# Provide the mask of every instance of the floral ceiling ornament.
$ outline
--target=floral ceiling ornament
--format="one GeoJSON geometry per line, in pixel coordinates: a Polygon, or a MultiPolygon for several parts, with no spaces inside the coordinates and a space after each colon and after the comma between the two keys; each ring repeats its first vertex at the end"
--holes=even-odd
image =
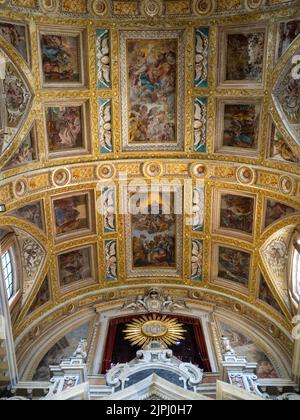
{"type": "Polygon", "coordinates": [[[203,231],[204,219],[205,206],[204,204],[205,202],[204,187],[200,186],[202,187],[198,187],[194,188],[193,195],[193,209],[192,207],[193,215],[193,230],[196,231],[203,231]]]}
{"type": "Polygon", "coordinates": [[[141,11],[142,15],[147,16],[153,18],[162,16],[162,15],[164,11],[164,5],[163,0],[142,0],[141,5],[141,11]]]}
{"type": "Polygon", "coordinates": [[[110,58],[110,42],[109,31],[107,30],[98,29],[96,32],[96,49],[97,65],[98,87],[100,89],[109,89],[111,86],[111,81],[110,58]]]}
{"type": "Polygon", "coordinates": [[[207,98],[196,98],[194,102],[194,148],[195,152],[201,152],[205,153],[206,149],[207,133],[206,123],[207,123],[207,98]]]}
{"type": "Polygon", "coordinates": [[[192,280],[201,281],[203,276],[203,241],[201,240],[193,240],[192,243],[192,247],[191,268],[191,272],[192,280]]]}
{"type": "Polygon", "coordinates": [[[105,242],[105,252],[106,274],[106,280],[109,281],[114,281],[118,279],[117,268],[117,242],[114,240],[108,240],[106,241],[105,242]]]}
{"type": "Polygon", "coordinates": [[[4,90],[6,97],[6,106],[8,117],[9,123],[14,123],[18,121],[23,115],[27,107],[28,103],[30,99],[30,93],[27,87],[21,78],[16,72],[13,66],[8,64],[7,67],[6,76],[4,82],[4,90]]]}
{"type": "Polygon", "coordinates": [[[113,151],[112,132],[112,108],[110,99],[99,99],[99,133],[100,149],[101,153],[110,153],[113,151]]]}
{"type": "Polygon", "coordinates": [[[163,290],[154,287],[147,290],[144,295],[139,295],[132,301],[126,302],[123,306],[122,310],[132,310],[137,313],[146,312],[153,312],[158,313],[169,312],[173,312],[177,310],[186,310],[188,309],[185,301],[181,300],[177,300],[173,299],[170,295],[165,295],[163,290]]]}
{"type": "Polygon", "coordinates": [[[22,255],[23,257],[25,270],[29,278],[32,278],[38,269],[43,258],[43,253],[40,253],[41,249],[37,242],[30,238],[24,240],[22,247],[22,255]]]}
{"type": "Polygon", "coordinates": [[[117,231],[116,230],[116,215],[115,217],[116,211],[115,194],[115,190],[112,186],[112,188],[106,188],[103,190],[102,197],[103,212],[104,224],[104,229],[106,233],[113,232],[117,231]]]}
{"type": "Polygon", "coordinates": [[[209,42],[209,27],[204,27],[196,30],[196,35],[195,58],[195,87],[199,88],[204,87],[208,87],[208,64],[209,42]]]}
{"type": "Polygon", "coordinates": [[[34,286],[38,280],[38,277],[40,273],[44,263],[46,254],[44,248],[32,237],[28,233],[24,231],[19,229],[15,229],[16,237],[17,237],[20,251],[21,262],[21,266],[23,269],[23,302],[27,299],[34,286]]]}
{"type": "Polygon", "coordinates": [[[216,0],[193,0],[193,6],[192,4],[193,11],[196,15],[203,16],[208,16],[213,14],[216,10],[217,5],[216,0]]]}

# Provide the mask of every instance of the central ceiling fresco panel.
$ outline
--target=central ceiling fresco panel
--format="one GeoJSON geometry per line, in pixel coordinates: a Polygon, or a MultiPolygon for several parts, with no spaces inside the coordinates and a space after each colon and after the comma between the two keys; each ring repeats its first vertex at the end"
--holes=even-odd
{"type": "Polygon", "coordinates": [[[121,84],[121,96],[123,149],[127,151],[160,150],[183,150],[184,122],[184,110],[182,106],[185,96],[185,56],[184,49],[185,43],[183,31],[125,31],[120,33],[121,84]]]}

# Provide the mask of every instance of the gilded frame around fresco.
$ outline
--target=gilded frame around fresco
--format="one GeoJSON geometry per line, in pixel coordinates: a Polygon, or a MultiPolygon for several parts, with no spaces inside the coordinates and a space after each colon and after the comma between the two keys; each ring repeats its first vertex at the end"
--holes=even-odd
{"type": "Polygon", "coordinates": [[[163,151],[182,151],[184,148],[184,131],[185,127],[184,120],[184,114],[182,104],[185,103],[185,55],[186,37],[185,30],[165,30],[129,31],[120,31],[119,37],[120,51],[120,88],[122,124],[122,147],[124,152],[163,151]],[[148,141],[140,144],[134,144],[130,142],[129,135],[129,103],[128,94],[129,90],[127,77],[128,71],[127,42],[130,40],[148,41],[146,40],[164,40],[167,39],[176,39],[178,43],[177,76],[176,109],[177,122],[176,129],[176,139],[171,143],[160,143],[148,141]]]}
{"type": "Polygon", "coordinates": [[[218,285],[222,287],[226,287],[234,291],[248,296],[250,293],[250,287],[249,289],[250,283],[252,270],[253,260],[253,253],[248,250],[238,247],[236,247],[222,243],[214,243],[212,250],[212,259],[211,263],[212,269],[212,284],[218,285]],[[248,287],[245,286],[236,282],[232,281],[219,277],[219,267],[220,269],[219,260],[219,253],[221,247],[230,249],[234,251],[239,252],[239,251],[250,255],[250,259],[248,282],[248,287]]]}
{"type": "Polygon", "coordinates": [[[87,69],[85,55],[85,51],[87,50],[86,37],[86,31],[83,27],[82,29],[54,26],[38,26],[38,50],[39,56],[40,76],[42,83],[42,88],[63,89],[75,89],[83,88],[87,87],[88,81],[87,69]],[[78,43],[79,73],[79,82],[46,82],[43,67],[43,57],[41,45],[41,40],[43,35],[50,35],[70,37],[78,37],[79,41],[78,43]]]}
{"type": "Polygon", "coordinates": [[[249,26],[225,26],[219,29],[219,37],[218,41],[219,45],[218,51],[219,51],[218,63],[219,61],[218,70],[218,85],[222,88],[242,88],[263,89],[265,82],[266,78],[265,69],[265,65],[267,57],[268,33],[268,28],[265,21],[261,23],[249,26]],[[264,46],[262,68],[262,80],[260,81],[251,80],[247,79],[243,80],[227,80],[226,75],[227,66],[226,65],[226,61],[228,49],[228,35],[248,34],[259,33],[257,32],[264,33],[264,46]],[[263,25],[265,22],[265,26],[263,25]]]}
{"type": "MultiPolygon", "coordinates": [[[[133,239],[132,219],[131,214],[127,214],[124,216],[125,228],[126,263],[127,279],[129,280],[147,277],[166,277],[177,278],[182,276],[183,270],[183,215],[175,212],[176,216],[176,236],[175,246],[176,252],[176,268],[163,268],[159,267],[157,268],[153,267],[145,268],[134,268],[133,259],[133,239]]],[[[174,193],[174,198],[175,206],[183,206],[183,188],[179,186],[173,186],[171,194],[174,193]]],[[[128,191],[128,187],[123,186],[122,191],[121,189],[123,203],[128,203],[129,198],[128,191]]]]}
{"type": "Polygon", "coordinates": [[[277,20],[277,27],[276,46],[275,56],[274,58],[276,63],[279,61],[282,56],[286,54],[289,49],[296,41],[296,40],[298,37],[289,45],[288,50],[286,50],[280,55],[279,56],[280,38],[281,37],[280,28],[281,24],[284,24],[292,21],[299,20],[300,20],[300,14],[298,14],[298,15],[290,17],[289,19],[281,19],[277,20]]]}
{"type": "Polygon", "coordinates": [[[88,155],[91,150],[90,127],[90,118],[89,120],[90,111],[89,100],[69,100],[65,100],[46,102],[43,105],[44,123],[44,127],[46,138],[46,156],[50,159],[58,159],[62,157],[70,157],[75,156],[88,155]],[[55,152],[50,151],[49,144],[48,134],[47,129],[47,120],[46,113],[48,108],[58,108],[61,107],[80,107],[81,109],[82,140],[83,147],[75,148],[69,150],[53,151],[55,152]]]}
{"type": "Polygon", "coordinates": [[[263,201],[262,208],[261,213],[262,211],[261,228],[262,232],[270,228],[275,225],[280,221],[282,221],[282,220],[298,213],[300,213],[300,207],[298,212],[296,207],[294,213],[289,213],[284,216],[280,217],[276,220],[271,223],[272,224],[267,225],[267,213],[268,201],[273,201],[280,204],[293,208],[292,204],[287,203],[282,200],[277,200],[272,197],[266,196],[265,196],[263,201]]]}
{"type": "Polygon", "coordinates": [[[95,229],[95,223],[94,219],[92,215],[92,209],[94,209],[94,195],[93,191],[88,190],[83,192],[74,192],[67,194],[62,194],[51,196],[51,201],[53,221],[54,230],[55,234],[56,242],[64,241],[75,237],[79,237],[93,234],[95,229]],[[86,228],[76,230],[61,234],[57,233],[55,216],[54,203],[55,201],[64,199],[69,198],[80,197],[86,195],[87,199],[86,205],[87,203],[87,221],[88,227],[86,228]]]}
{"type": "Polygon", "coordinates": [[[75,290],[84,288],[92,285],[96,283],[97,279],[96,280],[97,266],[97,258],[95,245],[91,244],[88,244],[84,246],[71,248],[62,252],[58,253],[56,257],[56,265],[59,279],[60,291],[61,295],[67,294],[75,290]],[[89,255],[89,267],[91,271],[91,276],[87,278],[80,280],[68,285],[62,285],[60,274],[59,257],[75,251],[85,250],[87,248],[89,255]]]}
{"type": "Polygon", "coordinates": [[[214,192],[213,207],[212,211],[213,219],[213,232],[217,234],[236,237],[244,240],[252,242],[254,233],[254,225],[255,219],[257,198],[256,194],[246,194],[242,192],[237,192],[233,190],[227,189],[223,189],[221,190],[215,190],[214,192]],[[223,195],[230,195],[240,197],[244,197],[253,199],[253,210],[252,233],[249,234],[238,229],[228,228],[221,227],[221,201],[223,195]],[[218,212],[214,211],[217,207],[218,212]]]}
{"type": "Polygon", "coordinates": [[[262,102],[262,98],[246,99],[241,98],[239,99],[223,98],[217,100],[217,114],[216,128],[215,149],[215,153],[219,153],[231,155],[233,154],[239,156],[247,156],[258,157],[260,147],[262,124],[263,119],[261,111],[263,107],[262,102]],[[260,113],[259,118],[257,139],[257,143],[255,148],[245,148],[234,146],[227,146],[223,144],[224,139],[225,117],[225,109],[226,105],[239,105],[243,106],[248,105],[255,105],[260,107],[260,113]]]}
{"type": "Polygon", "coordinates": [[[0,18],[0,24],[3,23],[20,26],[24,27],[25,31],[25,39],[27,56],[26,58],[14,47],[15,49],[23,60],[25,60],[26,64],[30,67],[31,67],[31,61],[30,40],[30,36],[29,31],[28,24],[20,21],[15,20],[10,20],[6,18],[0,18]]]}

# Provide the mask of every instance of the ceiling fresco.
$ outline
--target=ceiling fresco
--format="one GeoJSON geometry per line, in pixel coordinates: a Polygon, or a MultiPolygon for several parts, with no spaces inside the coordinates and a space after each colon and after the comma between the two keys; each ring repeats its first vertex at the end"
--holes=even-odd
{"type": "MultiPolygon", "coordinates": [[[[300,10],[295,1],[191,1],[121,1],[13,0],[4,2],[0,14],[0,59],[7,63],[4,78],[0,79],[0,94],[5,98],[8,115],[1,108],[0,133],[0,202],[6,204],[7,212],[0,215],[0,227],[16,233],[23,270],[22,280],[23,294],[14,319],[14,332],[21,344],[34,321],[36,330],[76,310],[76,305],[96,304],[98,299],[115,300],[119,289],[127,287],[134,290],[153,284],[181,287],[217,304],[230,306],[232,311],[248,313],[259,323],[263,319],[285,347],[289,347],[293,308],[289,298],[287,276],[289,264],[288,256],[291,237],[300,222],[300,124],[299,81],[292,78],[292,58],[300,52],[300,10]],[[164,211],[163,190],[171,185],[168,213],[164,211]],[[137,192],[136,214],[129,211],[137,192]]],[[[259,350],[253,347],[253,357],[261,362],[261,369],[273,369],[270,360],[260,358],[259,350]]],[[[233,330],[237,347],[247,345],[247,339],[233,330]]]]}

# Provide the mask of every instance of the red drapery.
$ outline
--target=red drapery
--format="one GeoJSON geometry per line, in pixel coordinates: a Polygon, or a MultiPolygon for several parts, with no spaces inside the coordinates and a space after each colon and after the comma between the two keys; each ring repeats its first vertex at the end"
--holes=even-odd
{"type": "MultiPolygon", "coordinates": [[[[138,318],[140,315],[130,315],[132,316],[123,317],[111,320],[109,326],[103,362],[102,367],[102,374],[104,374],[111,368],[114,346],[115,346],[116,336],[117,329],[119,324],[127,323],[131,322],[134,318],[138,318]]],[[[199,319],[181,316],[170,316],[170,318],[176,318],[180,323],[193,325],[196,340],[199,353],[203,362],[205,372],[211,372],[211,367],[204,335],[202,327],[199,319]]]]}

